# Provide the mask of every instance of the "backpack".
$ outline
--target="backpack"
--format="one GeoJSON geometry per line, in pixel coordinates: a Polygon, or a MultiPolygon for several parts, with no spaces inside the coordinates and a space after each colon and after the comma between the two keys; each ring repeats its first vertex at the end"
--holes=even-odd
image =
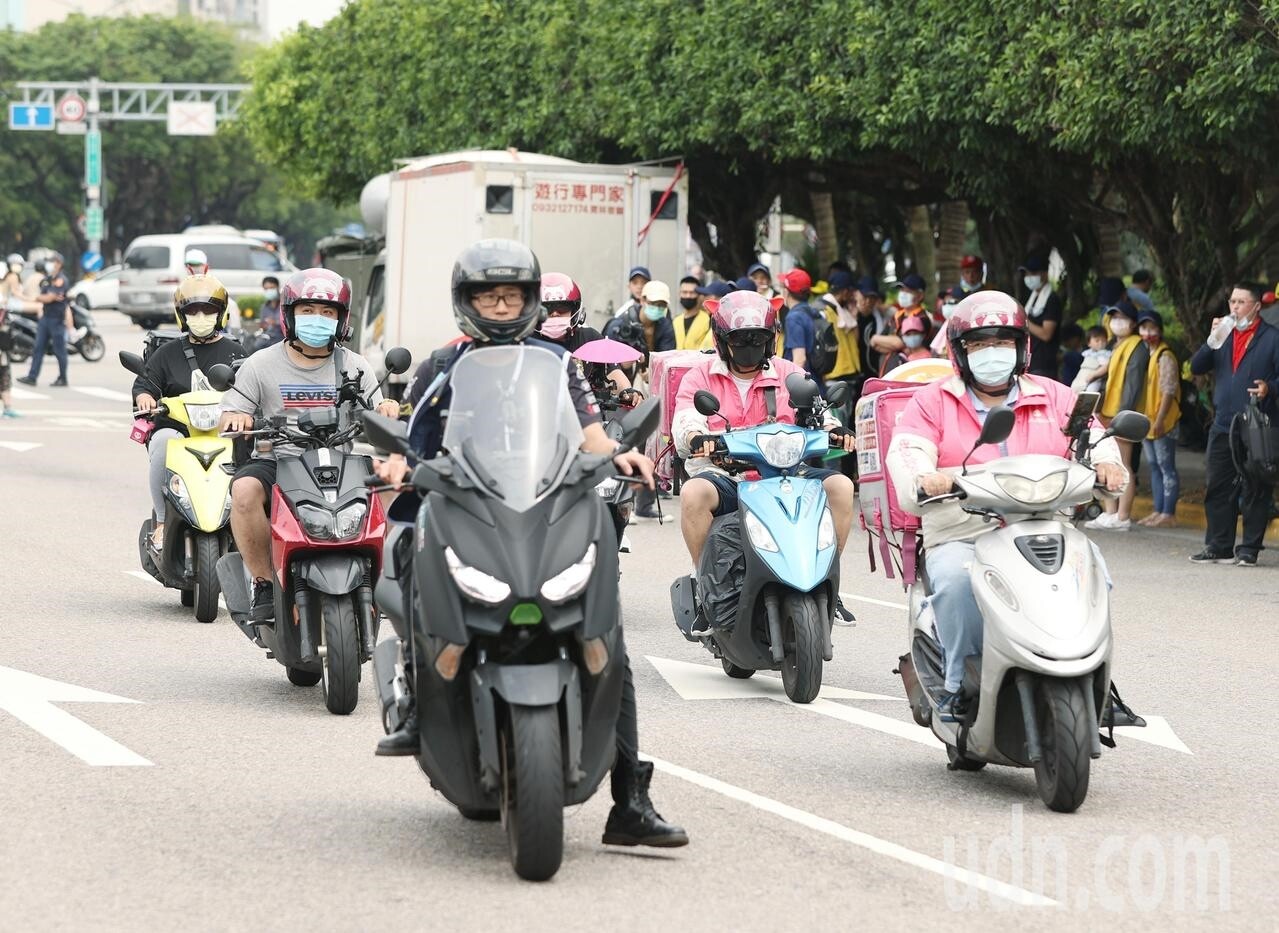
{"type": "Polygon", "coordinates": [[[820,377],[824,377],[832,372],[836,364],[839,350],[839,341],[834,326],[826,316],[823,309],[808,307],[813,316],[814,328],[813,351],[809,362],[812,373],[820,377]]]}

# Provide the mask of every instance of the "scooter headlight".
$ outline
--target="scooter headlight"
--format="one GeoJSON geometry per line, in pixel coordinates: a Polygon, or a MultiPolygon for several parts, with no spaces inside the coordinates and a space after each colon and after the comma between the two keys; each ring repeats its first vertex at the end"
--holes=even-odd
{"type": "Polygon", "coordinates": [[[355,536],[361,531],[368,511],[367,503],[357,502],[338,511],[335,518],[334,525],[337,539],[341,540],[355,536]]]}
{"type": "Polygon", "coordinates": [[[185,405],[188,420],[193,428],[200,431],[210,431],[217,427],[219,421],[221,406],[217,404],[193,405],[185,405]]]}
{"type": "Polygon", "coordinates": [[[607,499],[612,498],[617,492],[622,482],[614,478],[609,478],[602,481],[597,485],[596,490],[597,494],[602,498],[607,499]]]}
{"type": "Polygon", "coordinates": [[[804,434],[799,432],[779,432],[771,435],[757,435],[758,444],[765,461],[777,469],[788,469],[797,465],[801,460],[806,444],[804,434]]]}
{"type": "Polygon", "coordinates": [[[171,493],[177,498],[184,503],[188,503],[190,500],[189,494],[182,478],[179,474],[170,472],[168,487],[171,493]]]}
{"type": "Polygon", "coordinates": [[[593,571],[596,557],[596,547],[593,542],[587,549],[582,559],[562,571],[543,584],[540,591],[543,598],[552,603],[561,603],[580,594],[587,584],[593,571]]]}
{"type": "Polygon", "coordinates": [[[496,577],[464,564],[452,548],[445,547],[446,563],[451,576],[458,587],[468,597],[478,602],[489,605],[498,605],[508,598],[511,592],[510,586],[496,577]]]}
{"type": "Polygon", "coordinates": [[[1017,474],[1005,473],[997,473],[993,475],[1001,489],[1010,497],[1024,504],[1031,505],[1045,504],[1058,498],[1064,490],[1067,482],[1067,471],[1062,470],[1048,475],[1038,480],[1031,480],[1017,474]]]}
{"type": "Polygon", "coordinates": [[[773,536],[760,520],[753,515],[750,511],[743,509],[744,522],[751,544],[758,550],[773,552],[779,552],[779,548],[773,536]]]}
{"type": "Polygon", "coordinates": [[[835,530],[832,513],[829,508],[825,508],[819,524],[817,546],[818,550],[822,551],[834,546],[836,542],[835,530]]]}
{"type": "Polygon", "coordinates": [[[301,505],[297,509],[298,518],[307,534],[311,537],[318,540],[335,540],[334,517],[331,512],[311,506],[301,505]]]}
{"type": "Polygon", "coordinates": [[[1018,600],[1006,580],[996,571],[987,569],[984,575],[985,580],[994,594],[1013,612],[1018,612],[1020,608],[1018,600]]]}

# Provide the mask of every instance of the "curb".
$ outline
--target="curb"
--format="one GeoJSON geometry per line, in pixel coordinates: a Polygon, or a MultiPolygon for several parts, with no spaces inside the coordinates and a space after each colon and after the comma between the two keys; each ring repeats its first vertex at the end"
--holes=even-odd
{"type": "MultiPolygon", "coordinates": [[[[1202,503],[1178,501],[1176,515],[1179,529],[1206,530],[1207,526],[1206,516],[1202,503]]],[[[1148,496],[1138,495],[1134,500],[1132,511],[1135,517],[1139,512],[1143,517],[1153,511],[1153,500],[1148,496]]],[[[1264,538],[1264,543],[1268,545],[1279,546],[1279,518],[1270,523],[1264,538]]],[[[1241,520],[1236,531],[1242,533],[1241,520]]]]}

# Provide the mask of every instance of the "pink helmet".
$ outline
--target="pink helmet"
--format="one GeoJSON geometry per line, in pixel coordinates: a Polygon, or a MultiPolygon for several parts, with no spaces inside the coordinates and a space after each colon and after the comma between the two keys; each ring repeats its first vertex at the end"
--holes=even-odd
{"type": "Polygon", "coordinates": [[[315,302],[325,304],[335,308],[339,313],[336,341],[341,342],[350,338],[350,307],[352,292],[349,280],[326,268],[317,267],[296,271],[285,282],[280,293],[281,314],[286,337],[290,341],[296,339],[293,307],[299,302],[315,302]]]}
{"type": "Polygon", "coordinates": [[[972,293],[957,304],[946,323],[946,337],[953,369],[967,382],[973,381],[963,341],[976,337],[996,337],[1015,340],[1017,344],[1017,360],[1013,373],[1014,377],[1025,371],[1029,357],[1030,342],[1026,314],[1021,304],[1008,294],[992,290],[972,293]]]}
{"type": "Polygon", "coordinates": [[[738,364],[745,358],[751,358],[751,362],[745,364],[745,369],[766,368],[772,351],[779,311],[785,300],[779,297],[768,299],[754,291],[739,290],[730,293],[721,299],[707,299],[703,305],[710,314],[713,337],[717,353],[726,364],[731,362],[729,345],[744,340],[755,343],[755,349],[738,352],[738,364]],[[757,363],[753,358],[762,353],[757,363]],[[734,335],[741,335],[736,341],[734,335]]]}
{"type": "Polygon", "coordinates": [[[543,306],[547,308],[548,313],[554,310],[551,306],[556,305],[571,309],[571,322],[570,327],[574,329],[584,323],[585,313],[582,307],[582,293],[576,282],[567,274],[555,272],[546,272],[541,275],[540,286],[540,299],[543,306]]]}

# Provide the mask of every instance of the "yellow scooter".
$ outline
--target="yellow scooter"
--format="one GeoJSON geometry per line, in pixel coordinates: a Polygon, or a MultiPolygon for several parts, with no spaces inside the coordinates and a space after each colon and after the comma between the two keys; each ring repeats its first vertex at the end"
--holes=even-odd
{"type": "MultiPolygon", "coordinates": [[[[150,543],[155,520],[150,516],[143,522],[138,539],[139,553],[143,568],[166,587],[179,589],[183,606],[193,607],[196,620],[206,623],[216,620],[219,608],[220,586],[216,570],[217,561],[234,546],[229,524],[231,502],[230,491],[234,471],[233,440],[217,436],[222,393],[215,391],[194,391],[159,399],[159,407],[151,413],[136,412],[133,439],[145,442],[147,422],[159,415],[183,425],[189,436],[170,439],[166,450],[165,531],[161,552],[157,554],[150,543]]],[[[138,355],[121,351],[120,359],[125,368],[138,375],[142,370],[142,359],[138,355]]]]}

